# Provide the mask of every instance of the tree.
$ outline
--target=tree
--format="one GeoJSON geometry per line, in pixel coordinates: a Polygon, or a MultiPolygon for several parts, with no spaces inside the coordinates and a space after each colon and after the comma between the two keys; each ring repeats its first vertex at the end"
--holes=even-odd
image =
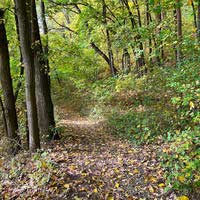
{"type": "Polygon", "coordinates": [[[17,152],[20,148],[20,139],[18,133],[18,126],[16,110],[15,105],[15,98],[13,92],[12,78],[11,78],[9,57],[8,44],[4,22],[3,15],[4,17],[4,10],[0,8],[0,80],[2,88],[4,99],[4,106],[2,105],[5,115],[4,119],[8,138],[9,138],[11,143],[11,148],[10,146],[11,153],[17,153],[17,152]]]}
{"type": "Polygon", "coordinates": [[[200,0],[198,0],[197,3],[197,35],[199,42],[200,40],[200,0]]]}
{"type": "MultiPolygon", "coordinates": [[[[54,112],[53,105],[51,97],[50,81],[49,72],[49,65],[47,57],[48,55],[48,46],[45,46],[44,50],[46,54],[44,54],[41,41],[38,23],[36,8],[35,0],[31,0],[31,15],[30,17],[32,22],[31,25],[31,39],[33,50],[34,61],[35,71],[36,93],[38,117],[38,121],[39,125],[40,133],[47,136],[51,139],[59,139],[58,133],[54,135],[53,131],[55,127],[54,112]]],[[[46,13],[43,13],[43,20],[42,18],[45,35],[46,33],[47,35],[47,28],[44,17],[46,13]]],[[[44,7],[44,3],[43,1],[42,10],[44,12],[45,12],[44,7]]]]}
{"type": "Polygon", "coordinates": [[[106,31],[106,38],[108,53],[109,57],[109,61],[110,69],[113,77],[114,76],[115,76],[117,72],[114,64],[114,58],[112,49],[112,45],[110,36],[110,32],[107,26],[108,26],[107,19],[107,6],[105,2],[105,0],[102,0],[102,13],[103,23],[105,27],[106,31]]]}
{"type": "MultiPolygon", "coordinates": [[[[139,44],[139,51],[140,51],[139,55],[136,55],[136,48],[132,46],[133,52],[135,56],[136,64],[136,70],[139,77],[140,77],[144,74],[143,71],[142,69],[141,71],[141,67],[145,65],[144,52],[143,45],[141,41],[140,42],[141,36],[142,35],[138,34],[137,35],[134,39],[136,44],[140,43],[139,44]]],[[[138,20],[138,25],[137,26],[136,21],[129,5],[128,0],[123,0],[123,2],[127,10],[131,24],[131,27],[134,31],[135,29],[135,27],[136,29],[139,24],[139,27],[141,27],[141,22],[139,8],[137,8],[138,20]]],[[[146,68],[145,71],[146,73],[146,68]]],[[[137,3],[136,5],[138,5],[137,3]]]]}
{"type": "Polygon", "coordinates": [[[17,16],[19,24],[20,42],[25,70],[26,83],[25,87],[26,93],[26,98],[27,114],[28,118],[29,138],[29,147],[31,151],[35,151],[36,149],[40,148],[40,141],[38,124],[37,109],[36,103],[35,88],[35,73],[34,64],[33,53],[31,47],[31,21],[29,21],[28,14],[27,15],[28,8],[27,4],[31,5],[30,4],[30,1],[19,0],[15,0],[15,3],[17,12],[17,16]]]}
{"type": "MultiPolygon", "coordinates": [[[[60,138],[57,132],[55,132],[55,125],[54,112],[54,108],[53,103],[51,97],[51,79],[49,73],[50,75],[50,69],[48,56],[49,56],[48,32],[48,28],[46,20],[46,13],[45,4],[43,0],[40,1],[40,5],[41,13],[40,11],[42,23],[41,24],[42,31],[46,38],[45,45],[44,43],[43,48],[44,60],[46,69],[44,72],[45,78],[48,79],[48,84],[46,84],[46,88],[48,92],[47,95],[46,99],[48,102],[48,122],[48,126],[49,138],[52,139],[58,139],[60,138]]],[[[38,30],[39,32],[39,29],[38,30]]]]}
{"type": "Polygon", "coordinates": [[[180,0],[176,0],[176,15],[177,31],[177,36],[178,44],[176,54],[176,59],[177,63],[180,63],[182,59],[182,52],[181,48],[182,38],[182,17],[181,6],[181,2],[180,0]]]}

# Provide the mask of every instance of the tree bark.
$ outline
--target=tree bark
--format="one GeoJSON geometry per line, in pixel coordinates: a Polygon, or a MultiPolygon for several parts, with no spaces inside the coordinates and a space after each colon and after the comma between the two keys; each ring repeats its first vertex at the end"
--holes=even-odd
{"type": "Polygon", "coordinates": [[[20,148],[20,139],[18,133],[18,126],[16,110],[15,105],[15,100],[13,90],[12,80],[10,70],[10,61],[8,48],[8,44],[4,22],[4,17],[3,19],[4,12],[1,8],[0,11],[0,80],[2,88],[4,99],[4,105],[3,107],[5,111],[5,119],[6,123],[7,135],[10,140],[11,144],[10,149],[11,153],[15,154],[20,148]]]}
{"type": "MultiPolygon", "coordinates": [[[[152,51],[153,53],[152,47],[152,43],[151,34],[149,37],[149,42],[148,40],[149,46],[149,56],[150,58],[149,59],[151,69],[153,65],[152,56],[152,51]]],[[[150,17],[151,19],[150,13],[149,2],[150,1],[146,0],[145,4],[146,2],[146,16],[147,26],[151,25],[150,24],[150,17]]]]}
{"type": "MultiPolygon", "coordinates": [[[[19,81],[18,81],[14,96],[15,96],[15,103],[18,97],[18,95],[20,91],[22,84],[22,77],[24,74],[23,60],[22,55],[21,47],[19,45],[20,57],[20,74],[19,81]]],[[[17,34],[17,38],[20,43],[19,25],[17,15],[16,6],[15,9],[15,21],[17,34]]]]}
{"type": "Polygon", "coordinates": [[[176,0],[176,14],[177,30],[177,36],[178,42],[177,51],[177,55],[176,59],[177,63],[180,63],[182,59],[182,52],[181,48],[182,38],[182,17],[181,6],[181,2],[180,0],[176,0]]]}
{"type": "Polygon", "coordinates": [[[123,51],[122,60],[122,67],[123,73],[128,74],[129,73],[131,69],[130,68],[130,55],[127,48],[126,47],[123,51]]]}
{"type": "Polygon", "coordinates": [[[8,137],[8,133],[6,119],[5,111],[3,103],[1,96],[0,97],[0,104],[2,112],[3,123],[5,132],[5,136],[8,137]]]}
{"type": "Polygon", "coordinates": [[[193,12],[194,23],[194,27],[197,28],[197,19],[195,6],[193,0],[191,4],[193,12]]]}
{"type": "MultiPolygon", "coordinates": [[[[31,18],[32,22],[31,31],[31,39],[33,51],[34,61],[35,71],[36,91],[36,95],[38,116],[38,120],[39,128],[41,135],[46,136],[50,139],[58,139],[58,134],[54,135],[55,124],[54,115],[54,110],[52,101],[51,96],[50,82],[49,71],[48,50],[48,46],[47,44],[44,48],[44,53],[43,50],[40,35],[38,22],[36,8],[35,0],[31,0],[31,18]]],[[[43,18],[42,20],[45,34],[47,35],[48,31],[46,23],[46,20],[43,18]]],[[[44,18],[45,16],[45,9],[44,4],[42,4],[43,16],[44,18]]]]}
{"type": "Polygon", "coordinates": [[[200,0],[198,0],[197,9],[197,36],[199,42],[200,40],[200,0]]]}
{"type": "MultiPolygon", "coordinates": [[[[137,59],[136,57],[136,73],[138,74],[138,78],[139,77],[143,76],[144,72],[143,73],[143,68],[141,71],[141,67],[145,65],[144,52],[143,46],[142,42],[139,41],[139,48],[141,52],[139,56],[138,57],[137,59]]],[[[138,26],[137,25],[135,21],[133,13],[131,11],[130,7],[128,3],[128,0],[123,0],[123,2],[128,12],[131,23],[132,29],[134,29],[138,26]]],[[[138,43],[138,40],[142,39],[140,38],[142,37],[138,34],[135,38],[135,42],[138,43]]],[[[136,51],[134,47],[132,45],[133,52],[135,57],[137,56],[136,53],[136,51]]],[[[141,25],[141,22],[139,22],[139,25],[141,25]]]]}
{"type": "Polygon", "coordinates": [[[106,32],[106,38],[108,51],[109,63],[110,69],[113,77],[114,76],[115,76],[117,72],[115,68],[114,61],[114,57],[112,49],[112,45],[110,37],[110,31],[108,30],[107,23],[106,14],[107,16],[107,7],[105,1],[106,0],[102,0],[102,12],[103,22],[105,26],[106,32]]]}
{"type": "Polygon", "coordinates": [[[35,151],[36,149],[40,148],[40,141],[38,124],[37,111],[36,101],[35,90],[35,73],[34,64],[33,53],[31,47],[31,22],[29,19],[27,11],[29,10],[27,4],[27,2],[30,6],[30,1],[19,0],[15,0],[16,8],[17,12],[17,16],[19,24],[20,42],[22,53],[24,66],[25,66],[26,83],[25,87],[26,93],[26,98],[27,114],[28,118],[29,136],[29,148],[31,151],[35,151]]]}

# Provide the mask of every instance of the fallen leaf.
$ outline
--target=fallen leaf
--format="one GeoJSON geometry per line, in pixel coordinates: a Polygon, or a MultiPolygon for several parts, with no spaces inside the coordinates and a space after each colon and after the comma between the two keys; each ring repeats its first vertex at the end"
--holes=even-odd
{"type": "Polygon", "coordinates": [[[69,184],[64,184],[64,188],[68,189],[70,186],[69,184]]]}
{"type": "Polygon", "coordinates": [[[178,197],[177,200],[189,200],[189,198],[188,197],[183,195],[183,196],[178,197]]]}
{"type": "Polygon", "coordinates": [[[117,188],[119,188],[119,183],[116,183],[115,186],[117,188]]]}
{"type": "Polygon", "coordinates": [[[93,191],[94,193],[98,193],[98,191],[96,187],[93,191]]]}
{"type": "Polygon", "coordinates": [[[139,173],[139,171],[140,170],[136,169],[132,172],[135,174],[139,173]]]}
{"type": "Polygon", "coordinates": [[[183,176],[179,176],[178,179],[181,183],[184,183],[185,181],[185,177],[183,176]]]}
{"type": "Polygon", "coordinates": [[[161,187],[165,187],[165,184],[163,183],[161,183],[157,186],[161,187]]]}

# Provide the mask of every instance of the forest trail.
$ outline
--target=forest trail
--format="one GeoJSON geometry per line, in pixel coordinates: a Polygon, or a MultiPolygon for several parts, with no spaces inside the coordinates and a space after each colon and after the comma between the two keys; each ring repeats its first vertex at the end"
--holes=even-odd
{"type": "Polygon", "coordinates": [[[34,161],[20,159],[26,170],[20,178],[12,179],[6,182],[3,186],[3,194],[6,194],[10,197],[7,199],[55,199],[84,200],[88,199],[95,200],[101,199],[110,200],[138,200],[143,199],[147,200],[156,199],[176,199],[174,193],[165,195],[163,189],[165,185],[163,178],[163,171],[157,153],[162,149],[157,145],[136,146],[123,139],[112,136],[106,126],[104,121],[93,121],[87,118],[82,118],[78,116],[72,116],[68,113],[63,115],[59,125],[64,128],[61,141],[54,141],[45,147],[47,150],[44,159],[42,156],[36,160],[39,164],[36,165],[34,161]],[[12,185],[15,185],[14,189],[12,185]]]}
{"type": "Polygon", "coordinates": [[[154,145],[136,146],[125,140],[112,136],[107,128],[104,120],[91,120],[85,117],[75,116],[69,118],[70,114],[66,114],[64,118],[60,121],[60,125],[64,126],[65,130],[63,136],[62,148],[59,142],[57,147],[53,147],[52,155],[53,155],[52,159],[55,163],[59,163],[60,173],[63,172],[64,176],[64,187],[67,189],[60,193],[60,199],[95,199],[93,200],[104,199],[110,200],[119,199],[169,199],[176,199],[173,193],[166,195],[165,197],[163,189],[165,185],[163,178],[163,172],[157,153],[162,150],[159,146],[154,145]]]}

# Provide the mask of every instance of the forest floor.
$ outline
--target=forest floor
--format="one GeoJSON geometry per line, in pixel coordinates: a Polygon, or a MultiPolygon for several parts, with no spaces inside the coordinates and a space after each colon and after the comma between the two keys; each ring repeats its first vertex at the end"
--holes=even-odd
{"type": "Polygon", "coordinates": [[[90,199],[96,200],[100,199],[113,200],[125,199],[129,200],[176,199],[176,195],[172,192],[164,193],[165,181],[163,178],[163,172],[158,155],[165,148],[158,145],[154,145],[136,146],[125,140],[120,139],[110,134],[104,121],[93,121],[87,118],[83,118],[67,113],[63,113],[59,126],[63,127],[62,139],[59,141],[54,141],[50,144],[46,144],[40,154],[32,155],[32,159],[30,159],[30,154],[25,153],[20,154],[8,165],[3,164],[4,161],[1,162],[1,176],[4,177],[1,181],[0,190],[0,199],[42,199],[57,199],[80,200],[90,199]]]}

